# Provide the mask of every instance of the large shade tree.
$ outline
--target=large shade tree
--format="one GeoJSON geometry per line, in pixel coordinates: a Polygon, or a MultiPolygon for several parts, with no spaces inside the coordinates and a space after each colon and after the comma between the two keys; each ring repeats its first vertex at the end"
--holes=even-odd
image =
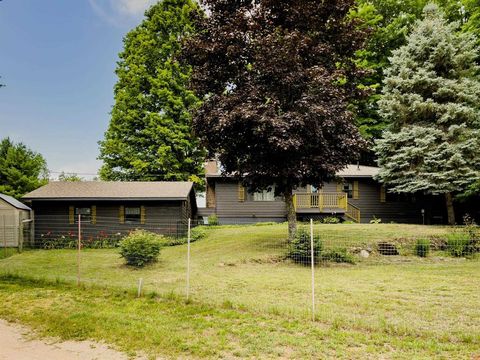
{"type": "Polygon", "coordinates": [[[391,125],[378,142],[375,148],[381,169],[378,178],[390,187],[390,191],[400,193],[422,192],[429,194],[444,194],[448,213],[448,222],[452,225],[455,221],[453,201],[454,195],[463,191],[471,184],[479,179],[480,161],[480,69],[476,62],[479,50],[473,34],[457,32],[458,23],[448,23],[436,5],[426,5],[424,12],[424,19],[417,22],[413,31],[407,40],[407,44],[394,51],[390,66],[386,71],[383,99],[379,102],[381,114],[391,125]]]}
{"type": "Polygon", "coordinates": [[[194,31],[190,18],[190,13],[198,10],[198,5],[192,0],[163,0],[150,8],[145,14],[146,17],[141,24],[127,34],[124,40],[124,49],[121,53],[116,72],[118,79],[115,89],[115,104],[112,110],[110,125],[102,142],[100,159],[104,161],[100,173],[103,180],[193,180],[201,183],[203,169],[204,153],[197,140],[192,134],[190,108],[199,101],[187,87],[191,70],[189,66],[180,64],[176,59],[181,46],[182,39],[194,31]]]}
{"type": "Polygon", "coordinates": [[[322,183],[334,179],[335,173],[357,157],[363,142],[354,122],[354,115],[348,108],[352,100],[364,95],[356,85],[362,74],[354,62],[354,55],[363,45],[367,33],[357,27],[357,20],[348,16],[355,0],[322,1],[312,0],[289,1],[285,0],[205,0],[206,16],[199,15],[196,20],[197,34],[186,43],[183,56],[193,65],[192,86],[204,103],[194,114],[194,128],[212,156],[218,156],[225,174],[237,175],[251,191],[265,189],[274,185],[276,194],[285,196],[290,237],[294,236],[296,228],[296,217],[291,190],[301,185],[322,183]]]}
{"type": "Polygon", "coordinates": [[[45,159],[39,154],[27,148],[24,144],[12,142],[9,138],[5,138],[0,143],[0,193],[19,198],[28,192],[32,191],[48,182],[48,172],[45,159]]]}

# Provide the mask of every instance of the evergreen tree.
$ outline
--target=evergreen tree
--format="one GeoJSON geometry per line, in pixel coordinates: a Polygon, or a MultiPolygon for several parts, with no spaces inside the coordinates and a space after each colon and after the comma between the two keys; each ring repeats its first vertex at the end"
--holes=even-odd
{"type": "Polygon", "coordinates": [[[16,198],[20,198],[25,194],[32,191],[48,182],[48,172],[45,159],[40,154],[36,153],[29,149],[23,143],[14,144],[9,138],[5,138],[0,143],[0,193],[12,196],[16,198]]]}
{"type": "Polygon", "coordinates": [[[458,23],[448,23],[436,5],[430,4],[425,7],[423,20],[417,22],[412,34],[408,36],[407,44],[394,51],[384,82],[384,94],[379,104],[381,114],[391,125],[376,144],[375,149],[381,169],[378,179],[388,185],[391,191],[401,193],[420,192],[445,195],[448,214],[448,222],[452,225],[455,221],[453,195],[463,191],[480,177],[480,84],[479,67],[476,62],[478,51],[474,35],[458,32],[458,23]]]}
{"type": "Polygon", "coordinates": [[[100,173],[102,180],[192,180],[198,182],[202,181],[204,153],[191,131],[191,117],[189,110],[197,104],[198,100],[187,87],[191,70],[188,66],[179,64],[176,57],[181,47],[182,39],[194,31],[190,20],[192,12],[198,11],[198,6],[193,0],[163,0],[150,8],[145,14],[146,18],[140,25],[127,34],[124,40],[124,49],[121,53],[116,72],[118,79],[115,89],[115,104],[112,111],[111,121],[104,140],[100,142],[101,148],[100,159],[104,161],[100,173]]]}

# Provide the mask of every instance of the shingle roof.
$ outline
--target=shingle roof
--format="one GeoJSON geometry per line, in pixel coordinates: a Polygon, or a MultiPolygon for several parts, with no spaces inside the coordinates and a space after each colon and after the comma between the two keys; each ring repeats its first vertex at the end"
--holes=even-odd
{"type": "Polygon", "coordinates": [[[369,177],[369,178],[373,177],[378,174],[379,170],[379,168],[378,167],[374,167],[361,165],[348,165],[347,167],[340,171],[336,174],[337,176],[345,178],[352,177],[369,177]]]}
{"type": "Polygon", "coordinates": [[[0,193],[0,198],[14,207],[18,209],[30,211],[32,210],[27,206],[14,198],[10,196],[3,194],[0,193]]]}
{"type": "MultiPolygon", "coordinates": [[[[342,170],[336,173],[337,176],[345,178],[354,177],[366,177],[371,178],[378,174],[380,168],[375,167],[360,165],[353,165],[348,165],[348,166],[342,170]]],[[[206,176],[214,178],[219,177],[223,177],[218,169],[217,172],[207,172],[206,176]]]]}
{"type": "Polygon", "coordinates": [[[82,181],[80,182],[52,182],[40,188],[25,195],[23,198],[28,200],[43,199],[103,199],[107,200],[124,199],[140,199],[181,200],[187,198],[192,189],[193,182],[112,182],[82,181]]]}

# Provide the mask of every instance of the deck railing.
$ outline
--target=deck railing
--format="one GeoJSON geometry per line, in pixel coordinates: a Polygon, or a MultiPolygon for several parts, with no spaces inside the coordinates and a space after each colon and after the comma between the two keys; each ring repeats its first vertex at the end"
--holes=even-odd
{"type": "Polygon", "coordinates": [[[345,214],[347,217],[354,221],[358,223],[360,223],[361,219],[361,213],[359,208],[349,203],[347,205],[347,210],[345,214]]]}
{"type": "Polygon", "coordinates": [[[325,209],[342,209],[346,211],[348,206],[347,198],[347,194],[342,192],[329,193],[325,192],[321,192],[319,193],[298,193],[294,194],[294,203],[295,209],[300,209],[319,208],[321,212],[325,209]]]}

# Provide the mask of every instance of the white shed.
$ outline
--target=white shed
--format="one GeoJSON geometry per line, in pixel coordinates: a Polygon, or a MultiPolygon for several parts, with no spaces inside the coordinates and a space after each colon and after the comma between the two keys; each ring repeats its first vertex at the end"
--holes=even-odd
{"type": "MultiPolygon", "coordinates": [[[[24,232],[24,228],[29,228],[29,226],[25,226],[25,224],[29,225],[28,219],[31,219],[32,213],[30,208],[14,198],[0,193],[0,247],[18,247],[23,245],[24,232]]],[[[29,236],[29,230],[24,234],[29,236]]]]}

